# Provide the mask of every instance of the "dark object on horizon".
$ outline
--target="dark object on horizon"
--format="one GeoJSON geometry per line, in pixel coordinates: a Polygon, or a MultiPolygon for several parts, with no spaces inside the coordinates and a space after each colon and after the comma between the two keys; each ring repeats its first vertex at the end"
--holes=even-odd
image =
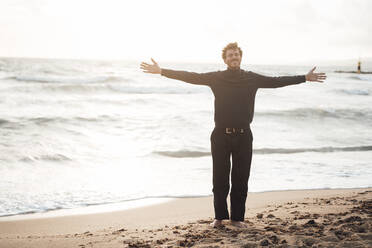
{"type": "Polygon", "coordinates": [[[334,72],[339,73],[350,73],[365,74],[372,74],[372,71],[367,71],[365,72],[361,71],[361,64],[360,59],[358,62],[357,71],[344,71],[338,70],[334,72]]]}
{"type": "Polygon", "coordinates": [[[372,71],[365,71],[367,72],[361,71],[362,72],[354,71],[346,71],[338,70],[333,72],[340,73],[350,73],[365,74],[372,74],[372,71]]]}

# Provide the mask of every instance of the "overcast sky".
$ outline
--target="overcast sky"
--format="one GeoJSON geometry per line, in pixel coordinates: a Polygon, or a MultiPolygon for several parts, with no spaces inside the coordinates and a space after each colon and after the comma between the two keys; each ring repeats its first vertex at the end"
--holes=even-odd
{"type": "Polygon", "coordinates": [[[134,0],[0,0],[0,57],[46,57],[51,58],[122,59],[147,60],[151,57],[161,61],[212,62],[221,62],[221,49],[229,42],[237,41],[243,50],[243,63],[255,64],[292,63],[299,61],[350,59],[372,57],[372,1],[364,0],[345,1],[341,0],[295,0],[291,1],[271,0],[241,1],[195,0],[134,0]]]}

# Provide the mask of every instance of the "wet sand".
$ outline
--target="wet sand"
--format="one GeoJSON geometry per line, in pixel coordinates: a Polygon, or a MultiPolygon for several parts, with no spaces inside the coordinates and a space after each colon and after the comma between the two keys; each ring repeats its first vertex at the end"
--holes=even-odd
{"type": "Polygon", "coordinates": [[[101,213],[53,217],[29,218],[18,220],[12,220],[5,218],[0,218],[0,248],[18,247],[149,247],[299,247],[372,247],[372,188],[361,189],[304,190],[249,193],[246,206],[246,218],[247,228],[238,228],[233,226],[226,220],[223,227],[213,228],[208,225],[213,219],[213,197],[175,199],[168,202],[132,209],[101,213]]]}

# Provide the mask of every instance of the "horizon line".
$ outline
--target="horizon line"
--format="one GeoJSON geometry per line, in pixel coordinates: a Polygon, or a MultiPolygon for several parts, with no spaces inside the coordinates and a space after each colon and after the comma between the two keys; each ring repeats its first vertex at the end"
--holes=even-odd
{"type": "MultiPolygon", "coordinates": [[[[111,61],[134,62],[139,62],[144,60],[139,59],[127,58],[83,58],[59,57],[51,57],[17,56],[0,56],[0,59],[24,59],[59,60],[64,60],[87,61],[111,61]]],[[[299,65],[297,64],[304,65],[313,65],[318,63],[321,64],[334,62],[338,63],[342,62],[346,62],[350,63],[354,61],[357,63],[359,60],[358,58],[346,58],[344,59],[312,59],[299,61],[287,62],[278,62],[264,63],[260,62],[252,63],[242,63],[242,65],[299,65]]],[[[173,63],[180,64],[178,63],[205,64],[223,64],[223,62],[213,62],[209,60],[195,61],[183,60],[185,61],[179,60],[174,60],[166,59],[161,61],[164,63],[173,63]]],[[[367,57],[363,58],[359,58],[361,62],[367,63],[372,62],[372,57],[367,57]]],[[[332,65],[327,65],[330,66],[332,65]]]]}

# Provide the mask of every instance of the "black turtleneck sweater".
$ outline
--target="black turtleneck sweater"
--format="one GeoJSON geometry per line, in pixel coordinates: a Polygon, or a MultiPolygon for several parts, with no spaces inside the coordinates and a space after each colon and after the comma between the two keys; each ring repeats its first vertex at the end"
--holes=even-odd
{"type": "Polygon", "coordinates": [[[258,88],[275,88],[307,82],[304,75],[273,77],[264,76],[253,72],[240,69],[235,70],[229,69],[222,71],[218,71],[203,73],[199,73],[184,71],[165,69],[161,69],[161,75],[166,77],[183,81],[189,83],[199,85],[206,85],[211,88],[215,97],[214,107],[215,107],[214,119],[216,127],[222,127],[249,128],[253,118],[255,97],[258,88]]]}

